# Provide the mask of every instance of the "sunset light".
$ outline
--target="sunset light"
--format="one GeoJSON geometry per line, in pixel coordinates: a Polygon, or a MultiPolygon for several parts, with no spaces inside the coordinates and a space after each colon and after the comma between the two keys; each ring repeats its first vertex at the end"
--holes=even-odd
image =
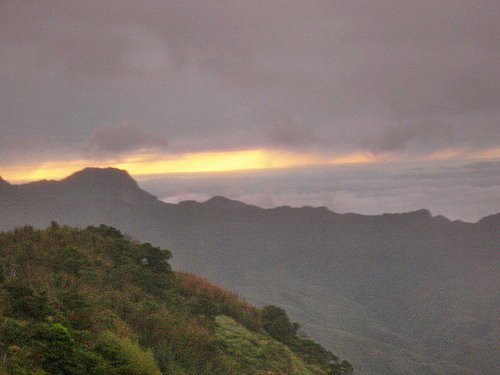
{"type": "Polygon", "coordinates": [[[67,161],[53,161],[20,165],[0,168],[0,175],[5,179],[11,182],[23,182],[44,179],[61,179],[86,166],[107,167],[109,166],[129,171],[130,175],[141,176],[171,174],[210,173],[292,168],[310,165],[330,165],[372,163],[378,160],[371,154],[357,153],[332,157],[321,155],[295,153],[288,151],[283,151],[259,149],[251,150],[208,152],[162,155],[153,154],[139,155],[133,155],[113,160],[101,160],[101,161],[78,159],[67,161]]]}
{"type": "MultiPolygon", "coordinates": [[[[174,154],[142,154],[123,156],[119,158],[102,160],[80,159],[21,164],[13,166],[0,166],[0,176],[9,182],[18,183],[33,181],[44,179],[48,180],[61,179],[79,170],[89,166],[100,167],[113,167],[126,170],[133,176],[140,177],[175,174],[214,173],[227,173],[243,171],[273,170],[297,168],[307,166],[331,166],[380,163],[388,162],[407,161],[409,159],[389,154],[375,154],[367,152],[357,152],[340,155],[328,155],[316,153],[303,153],[281,150],[251,149],[253,150],[220,151],[174,154]]],[[[418,158],[412,161],[448,160],[465,156],[475,159],[495,159],[499,157],[499,148],[469,154],[463,150],[446,150],[418,158]]]]}

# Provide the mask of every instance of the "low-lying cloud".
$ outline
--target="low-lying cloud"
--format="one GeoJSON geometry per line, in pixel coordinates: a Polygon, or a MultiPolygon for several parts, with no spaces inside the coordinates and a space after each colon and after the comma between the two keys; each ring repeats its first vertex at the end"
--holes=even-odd
{"type": "Polygon", "coordinates": [[[500,163],[477,163],[464,165],[440,165],[432,167],[419,165],[365,166],[331,168],[327,170],[320,168],[298,170],[256,175],[251,173],[241,174],[237,177],[216,175],[178,178],[172,177],[141,181],[140,185],[171,204],[184,200],[192,200],[203,201],[212,196],[221,195],[250,204],[266,208],[271,208],[285,205],[294,207],[311,206],[315,207],[324,206],[333,211],[341,213],[352,212],[364,214],[375,214],[405,212],[424,208],[429,210],[435,215],[443,215],[451,219],[458,219],[474,222],[487,215],[500,211],[500,163]]]}
{"type": "Polygon", "coordinates": [[[131,154],[140,151],[155,151],[165,149],[169,143],[163,137],[148,131],[142,130],[140,127],[127,124],[108,124],[100,127],[94,130],[90,136],[84,147],[84,152],[90,156],[96,156],[102,158],[116,157],[125,154],[131,154]]]}

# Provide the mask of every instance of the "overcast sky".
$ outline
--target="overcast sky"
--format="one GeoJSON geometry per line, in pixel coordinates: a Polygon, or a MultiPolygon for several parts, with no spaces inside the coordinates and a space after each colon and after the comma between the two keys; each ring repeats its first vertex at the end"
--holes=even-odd
{"type": "Polygon", "coordinates": [[[78,160],[101,165],[107,161],[145,154],[159,158],[184,153],[264,149],[318,155],[324,158],[362,153],[377,161],[381,155],[393,161],[460,159],[465,166],[481,161],[494,162],[500,160],[500,3],[495,0],[406,1],[396,0],[255,1],[221,0],[138,1],[126,0],[49,1],[0,0],[0,175],[19,165],[78,160]]]}

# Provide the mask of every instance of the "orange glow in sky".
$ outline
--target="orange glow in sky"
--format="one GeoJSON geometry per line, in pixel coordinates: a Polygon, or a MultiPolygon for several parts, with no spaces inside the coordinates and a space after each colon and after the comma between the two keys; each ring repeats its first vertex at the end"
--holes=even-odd
{"type": "Polygon", "coordinates": [[[295,152],[258,149],[251,150],[189,153],[182,154],[160,155],[156,154],[134,155],[119,159],[98,161],[90,160],[51,161],[25,164],[13,166],[0,167],[0,175],[6,180],[14,183],[47,179],[61,179],[74,172],[89,166],[98,167],[114,167],[126,170],[133,176],[139,176],[170,174],[222,172],[279,169],[298,167],[310,165],[327,165],[346,164],[369,163],[376,162],[377,158],[370,154],[358,153],[343,155],[336,157],[327,157],[323,155],[295,153],[295,152]]]}
{"type": "MultiPolygon", "coordinates": [[[[332,156],[320,154],[273,150],[257,149],[250,150],[202,152],[177,154],[144,154],[124,156],[119,159],[105,160],[98,161],[94,160],[76,159],[64,161],[50,161],[9,166],[0,166],[0,176],[9,182],[18,183],[47,179],[61,179],[73,173],[86,167],[114,167],[126,170],[135,177],[142,177],[154,175],[203,173],[227,173],[241,171],[281,169],[309,166],[318,166],[360,164],[367,164],[391,161],[397,161],[394,156],[386,155],[377,155],[366,152],[361,152],[332,156]]],[[[439,160],[452,158],[464,154],[456,150],[447,150],[421,158],[421,160],[439,160]]],[[[478,153],[468,155],[478,158],[500,157],[500,149],[496,148],[478,153]]]]}

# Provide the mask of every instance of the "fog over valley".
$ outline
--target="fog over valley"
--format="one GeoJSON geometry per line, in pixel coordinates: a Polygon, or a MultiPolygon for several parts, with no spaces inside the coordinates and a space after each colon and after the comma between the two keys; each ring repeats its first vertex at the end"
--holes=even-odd
{"type": "Polygon", "coordinates": [[[221,195],[250,204],[266,208],[288,205],[294,207],[311,206],[315,207],[324,206],[333,211],[341,213],[350,212],[372,215],[388,212],[394,213],[412,211],[424,208],[429,210],[435,215],[442,215],[450,219],[474,222],[487,215],[500,211],[500,164],[496,161],[470,164],[447,164],[435,166],[412,164],[377,166],[351,166],[326,169],[321,167],[290,170],[268,173],[248,172],[235,175],[213,174],[149,178],[138,180],[141,186],[164,201],[170,203],[177,203],[184,200],[204,201],[213,196],[221,195]]]}

